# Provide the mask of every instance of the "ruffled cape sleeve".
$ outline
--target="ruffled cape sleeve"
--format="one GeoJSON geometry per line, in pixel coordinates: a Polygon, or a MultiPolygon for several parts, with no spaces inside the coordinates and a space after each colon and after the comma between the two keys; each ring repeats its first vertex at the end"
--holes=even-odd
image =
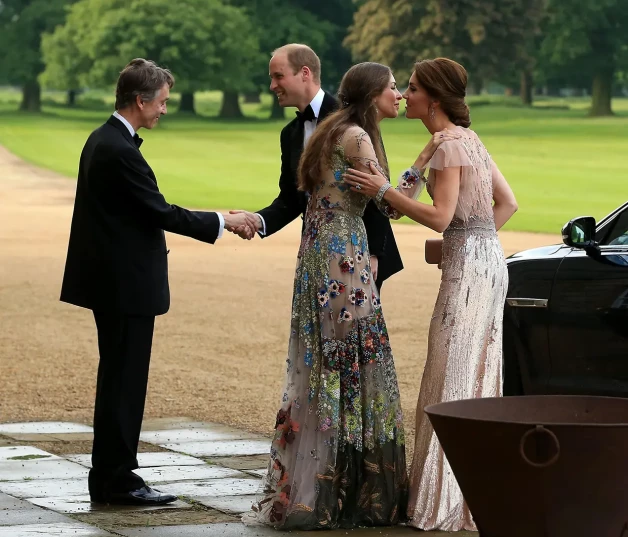
{"type": "Polygon", "coordinates": [[[435,170],[442,170],[449,167],[473,166],[463,146],[459,140],[451,140],[443,143],[436,150],[429,163],[429,168],[435,170]]]}

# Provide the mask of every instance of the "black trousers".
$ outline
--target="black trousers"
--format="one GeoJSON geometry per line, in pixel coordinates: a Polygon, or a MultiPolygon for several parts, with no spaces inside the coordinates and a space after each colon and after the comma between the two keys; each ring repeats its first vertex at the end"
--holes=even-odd
{"type": "Polygon", "coordinates": [[[376,280],[376,287],[378,291],[379,294],[381,294],[381,287],[383,283],[383,281],[381,280],[376,280]]]}
{"type": "Polygon", "coordinates": [[[134,316],[94,311],[98,334],[99,360],[94,418],[94,438],[92,454],[92,469],[89,475],[89,489],[91,495],[101,497],[111,492],[125,492],[145,486],[145,482],[131,471],[138,468],[137,453],[146,395],[155,317],[134,316]]]}

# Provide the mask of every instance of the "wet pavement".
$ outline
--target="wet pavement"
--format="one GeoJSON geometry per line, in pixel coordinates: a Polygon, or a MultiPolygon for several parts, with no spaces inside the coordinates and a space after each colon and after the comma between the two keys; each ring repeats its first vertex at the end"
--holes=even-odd
{"type": "MultiPolygon", "coordinates": [[[[161,418],[144,422],[141,441],[154,447],[156,451],[139,453],[137,473],[161,491],[179,495],[179,501],[163,507],[106,506],[90,503],[87,487],[87,477],[91,456],[86,453],[67,453],[74,442],[83,444],[91,439],[92,429],[82,424],[55,422],[0,424],[0,537],[52,536],[95,537],[107,536],[148,537],[194,537],[198,536],[247,537],[278,535],[277,531],[263,527],[246,527],[239,521],[240,515],[249,510],[259,488],[267,465],[270,440],[222,425],[193,421],[187,418],[161,418]],[[37,445],[49,446],[46,452],[37,445]]],[[[413,534],[415,530],[402,526],[330,531],[325,534],[381,537],[413,534]]],[[[457,537],[476,537],[475,533],[457,532],[457,537]]],[[[442,535],[442,532],[420,532],[421,536],[442,535]]],[[[288,532],[292,535],[312,535],[311,532],[288,532]]]]}

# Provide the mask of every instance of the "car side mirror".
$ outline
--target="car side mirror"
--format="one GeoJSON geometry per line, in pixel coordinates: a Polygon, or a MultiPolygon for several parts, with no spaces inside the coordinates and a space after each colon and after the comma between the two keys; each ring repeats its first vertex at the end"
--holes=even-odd
{"type": "Polygon", "coordinates": [[[562,238],[564,243],[571,247],[582,249],[594,245],[594,241],[596,228],[596,220],[592,217],[581,217],[573,219],[563,226],[562,231],[562,238]]]}
{"type": "Polygon", "coordinates": [[[596,222],[593,217],[580,217],[571,220],[563,226],[562,231],[563,242],[567,245],[574,248],[584,249],[588,255],[595,258],[599,258],[601,251],[598,244],[595,240],[596,222]]]}

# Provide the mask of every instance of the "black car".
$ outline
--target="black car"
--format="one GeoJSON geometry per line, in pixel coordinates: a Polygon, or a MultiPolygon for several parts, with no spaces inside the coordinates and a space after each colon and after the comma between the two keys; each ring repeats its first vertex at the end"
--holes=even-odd
{"type": "Polygon", "coordinates": [[[597,224],[592,217],[575,218],[564,226],[562,232],[564,244],[538,248],[514,254],[507,259],[510,280],[504,315],[504,395],[555,394],[598,395],[628,397],[628,201],[597,224]]]}

